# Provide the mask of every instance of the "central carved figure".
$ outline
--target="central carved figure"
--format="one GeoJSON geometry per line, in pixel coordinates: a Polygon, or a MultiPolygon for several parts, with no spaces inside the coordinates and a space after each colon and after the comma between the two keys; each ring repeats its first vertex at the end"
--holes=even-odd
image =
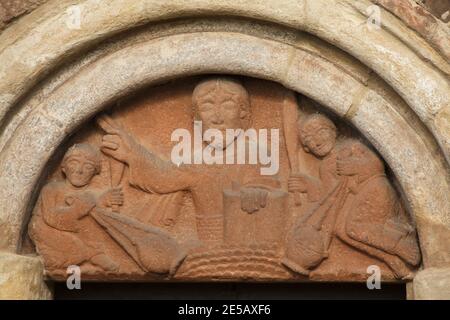
{"type": "MultiPolygon", "coordinates": [[[[56,171],[51,182],[42,189],[29,229],[29,234],[43,258],[48,275],[56,279],[63,279],[67,265],[78,264],[87,277],[94,280],[123,279],[170,279],[299,280],[307,278],[324,280],[364,280],[368,265],[379,265],[388,279],[409,277],[421,261],[415,230],[385,172],[384,165],[378,155],[354,136],[340,136],[336,125],[327,116],[299,107],[294,95],[278,85],[247,79],[244,83],[234,78],[218,76],[202,79],[192,88],[189,108],[181,93],[184,87],[174,87],[178,92],[166,102],[155,96],[152,109],[140,106],[98,116],[96,123],[101,130],[87,132],[78,139],[82,142],[69,149],[62,162],[61,171],[56,171]],[[168,157],[170,128],[177,129],[187,125],[182,119],[187,111],[192,111],[190,124],[201,121],[203,133],[212,128],[226,136],[226,129],[236,130],[235,140],[251,125],[258,129],[279,128],[283,133],[279,158],[280,170],[275,176],[261,176],[260,164],[241,164],[237,161],[220,164],[174,164],[168,157]],[[162,108],[157,104],[167,104],[172,109],[162,108]]],[[[203,144],[219,152],[235,147],[228,139],[226,144],[204,139],[203,144]]],[[[192,124],[187,130],[196,131],[192,124]]]]}
{"type": "MultiPolygon", "coordinates": [[[[134,137],[109,117],[105,116],[97,121],[107,134],[103,138],[101,150],[106,154],[126,164],[130,171],[130,184],[146,192],[167,193],[183,190],[191,191],[198,214],[198,220],[197,229],[200,239],[207,244],[221,244],[223,239],[223,189],[231,187],[232,181],[243,182],[259,176],[258,171],[247,166],[237,165],[223,165],[219,176],[214,168],[212,172],[208,166],[198,165],[180,167],[162,158],[155,153],[139,144],[134,137]]],[[[214,129],[224,131],[228,129],[244,129],[248,125],[244,123],[250,116],[250,104],[248,94],[244,87],[235,80],[224,78],[213,78],[202,82],[194,89],[193,98],[194,113],[203,123],[203,130],[214,129]]],[[[253,205],[260,206],[265,202],[266,190],[256,187],[250,187],[242,190],[242,197],[243,209],[253,210],[253,205]]]]}

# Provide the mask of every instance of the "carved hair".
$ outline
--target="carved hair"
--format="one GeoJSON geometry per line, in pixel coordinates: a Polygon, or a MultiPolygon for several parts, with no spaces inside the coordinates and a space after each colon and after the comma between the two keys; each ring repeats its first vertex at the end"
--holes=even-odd
{"type": "Polygon", "coordinates": [[[74,156],[81,154],[83,154],[85,158],[93,162],[96,170],[96,174],[100,173],[101,167],[101,154],[98,148],[90,144],[86,143],[81,143],[79,144],[75,144],[71,147],[68,150],[63,157],[62,166],[64,168],[67,162],[74,156]]]}
{"type": "Polygon", "coordinates": [[[307,115],[306,117],[302,118],[298,121],[298,123],[300,130],[299,132],[300,138],[303,142],[308,132],[306,131],[306,127],[310,124],[314,122],[321,122],[322,126],[333,131],[336,137],[337,135],[337,129],[334,123],[326,116],[322,114],[318,113],[313,113],[315,114],[307,115]]]}
{"type": "Polygon", "coordinates": [[[198,99],[212,91],[215,91],[219,88],[232,95],[236,102],[237,101],[241,108],[241,111],[245,111],[245,116],[242,120],[244,127],[248,127],[250,124],[251,117],[250,100],[248,91],[240,81],[236,79],[231,77],[221,76],[213,76],[202,80],[197,84],[193,91],[192,98],[192,102],[194,117],[195,121],[200,119],[197,106],[198,107],[197,103],[198,99]]]}

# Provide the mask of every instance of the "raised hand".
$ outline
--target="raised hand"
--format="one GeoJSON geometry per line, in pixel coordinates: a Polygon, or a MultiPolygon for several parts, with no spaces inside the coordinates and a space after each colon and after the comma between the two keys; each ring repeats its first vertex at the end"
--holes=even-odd
{"type": "Polygon", "coordinates": [[[101,151],[107,155],[111,156],[119,161],[126,163],[128,159],[129,155],[135,151],[139,145],[133,137],[116,122],[110,117],[106,115],[102,115],[97,119],[97,123],[107,134],[103,136],[101,148],[101,151]]]}
{"type": "Polygon", "coordinates": [[[116,187],[118,188],[112,188],[103,193],[98,199],[97,202],[97,206],[103,208],[115,206],[122,206],[124,201],[124,197],[123,192],[121,187],[116,187]]]}

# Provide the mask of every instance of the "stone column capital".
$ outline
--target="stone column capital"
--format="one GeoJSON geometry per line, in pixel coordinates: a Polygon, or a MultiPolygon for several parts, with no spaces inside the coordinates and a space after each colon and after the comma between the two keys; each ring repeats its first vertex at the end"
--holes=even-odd
{"type": "Polygon", "coordinates": [[[27,300],[52,299],[52,292],[48,285],[44,280],[44,270],[42,262],[40,258],[35,256],[27,256],[4,252],[0,252],[0,300],[27,300]]]}
{"type": "Polygon", "coordinates": [[[450,300],[450,267],[445,268],[428,268],[418,272],[413,281],[412,286],[412,294],[411,298],[415,300],[450,300]]]}

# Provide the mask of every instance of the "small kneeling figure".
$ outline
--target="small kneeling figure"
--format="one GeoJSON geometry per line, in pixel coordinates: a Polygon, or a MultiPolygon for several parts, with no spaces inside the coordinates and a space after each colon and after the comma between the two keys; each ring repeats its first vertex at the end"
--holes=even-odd
{"type": "Polygon", "coordinates": [[[104,253],[100,244],[92,239],[85,227],[84,220],[89,218],[90,212],[95,208],[104,208],[114,205],[123,205],[123,195],[120,189],[111,189],[104,192],[88,188],[94,176],[100,172],[101,166],[101,154],[99,150],[90,144],[76,144],[66,152],[60,169],[65,177],[65,181],[52,182],[44,186],[39,197],[35,212],[29,227],[29,235],[35,243],[38,251],[44,258],[47,269],[58,269],[65,268],[70,265],[79,265],[88,262],[106,271],[117,271],[119,265],[104,253]]]}
{"type": "Polygon", "coordinates": [[[383,162],[377,155],[361,142],[349,139],[336,143],[337,130],[330,120],[321,114],[313,114],[300,122],[300,139],[304,148],[321,160],[319,179],[304,175],[291,176],[289,183],[290,191],[308,193],[308,197],[315,205],[297,220],[287,239],[286,251],[283,263],[292,270],[306,275],[328,257],[329,246],[333,237],[337,237],[350,246],[386,263],[398,278],[403,278],[409,275],[412,267],[416,267],[420,262],[420,254],[415,229],[410,223],[406,213],[396,193],[385,174],[383,162]],[[324,226],[326,219],[331,226],[324,226]]]}

